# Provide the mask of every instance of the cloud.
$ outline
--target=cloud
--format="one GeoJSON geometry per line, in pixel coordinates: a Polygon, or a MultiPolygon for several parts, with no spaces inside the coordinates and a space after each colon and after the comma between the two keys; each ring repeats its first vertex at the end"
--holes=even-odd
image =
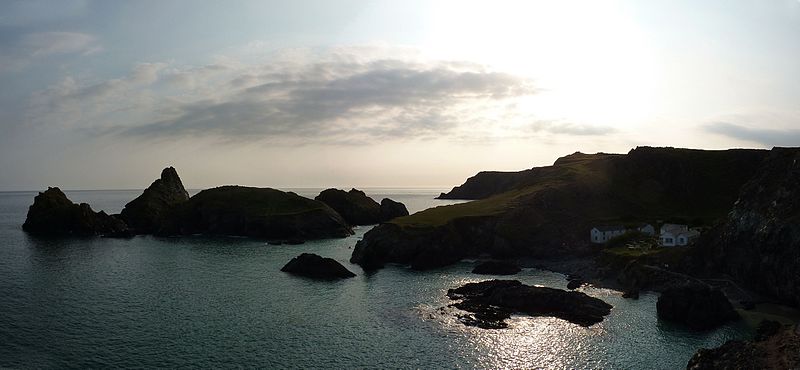
{"type": "Polygon", "coordinates": [[[557,134],[563,134],[579,136],[599,136],[611,134],[618,132],[615,128],[607,126],[598,126],[581,124],[577,124],[569,122],[557,121],[537,121],[529,125],[530,130],[534,132],[547,132],[557,134]]]}
{"type": "Polygon", "coordinates": [[[0,72],[14,72],[24,69],[35,61],[50,57],[70,55],[78,55],[82,56],[94,54],[102,50],[102,46],[95,36],[86,33],[70,32],[42,32],[18,34],[11,33],[6,37],[0,38],[0,72]]]}
{"type": "Polygon", "coordinates": [[[73,53],[88,54],[93,53],[100,50],[95,37],[89,34],[72,32],[42,32],[23,35],[20,45],[29,52],[32,57],[52,55],[55,54],[69,54],[73,53]]]}
{"type": "MultiPolygon", "coordinates": [[[[173,116],[123,131],[124,135],[154,137],[177,136],[218,136],[243,140],[273,139],[277,137],[288,137],[336,141],[361,137],[365,139],[416,137],[443,134],[459,125],[467,118],[459,118],[456,113],[468,115],[479,113],[482,106],[498,101],[532,94],[536,92],[528,80],[508,74],[483,70],[473,65],[471,70],[457,69],[446,63],[420,63],[388,59],[368,62],[328,62],[263,66],[260,74],[241,73],[231,76],[226,85],[230,92],[220,97],[190,102],[179,107],[173,116]]],[[[197,78],[184,72],[172,77],[172,82],[180,84],[197,78]]]]}
{"type": "Polygon", "coordinates": [[[544,121],[518,109],[520,101],[536,95],[540,92],[531,80],[512,74],[495,71],[478,64],[455,61],[441,61],[390,55],[377,56],[375,50],[337,48],[328,52],[297,51],[280,53],[279,57],[249,65],[227,57],[209,65],[192,67],[153,63],[137,65],[126,77],[102,81],[82,82],[69,78],[36,95],[33,113],[40,124],[54,124],[81,129],[96,135],[110,135],[138,140],[207,138],[228,142],[268,142],[278,145],[292,145],[304,143],[366,143],[385,140],[423,139],[479,140],[489,133],[493,136],[529,138],[537,134],[560,135],[603,135],[614,131],[609,128],[554,121],[544,121]]]}
{"type": "Polygon", "coordinates": [[[741,140],[762,144],[766,146],[800,146],[800,130],[796,129],[769,129],[751,128],[740,125],[724,122],[717,122],[709,124],[704,127],[706,131],[741,140]]]}

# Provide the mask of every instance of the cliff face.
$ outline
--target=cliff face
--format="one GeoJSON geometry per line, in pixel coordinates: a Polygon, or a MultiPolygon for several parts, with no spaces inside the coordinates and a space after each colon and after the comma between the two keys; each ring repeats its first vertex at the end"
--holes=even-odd
{"type": "MultiPolygon", "coordinates": [[[[743,183],[752,175],[767,152],[762,150],[707,151],[666,148],[638,148],[625,155],[596,154],[590,155],[577,153],[560,159],[552,166],[536,168],[509,175],[510,190],[468,203],[433,208],[391,221],[392,226],[382,226],[369,231],[356,247],[351,260],[364,266],[376,267],[388,262],[406,263],[419,268],[436,267],[455,262],[465,257],[489,254],[495,257],[514,256],[548,257],[586,253],[596,250],[588,241],[588,232],[593,225],[612,222],[617,223],[677,218],[710,222],[724,216],[730,209],[743,183]]],[[[458,190],[463,198],[465,189],[475,189],[477,175],[458,190]]],[[[478,198],[486,194],[481,192],[468,194],[478,198]]]]}
{"type": "Polygon", "coordinates": [[[65,194],[57,187],[50,187],[47,191],[39,193],[34,199],[34,203],[30,206],[25,222],[22,227],[27,232],[32,234],[62,236],[120,235],[128,232],[128,228],[125,223],[107,214],[103,211],[94,212],[87,203],[76,204],[69,200],[65,194]]]}
{"type": "Polygon", "coordinates": [[[800,326],[782,326],[775,322],[762,322],[755,339],[751,341],[729,341],[717,348],[711,349],[701,349],[691,358],[687,366],[689,370],[738,369],[795,369],[800,368],[800,326]]]}
{"type": "Polygon", "coordinates": [[[774,148],[754,176],[741,189],[738,200],[726,219],[701,238],[690,262],[692,268],[729,274],[743,284],[777,298],[788,304],[800,305],[800,148],[774,148]]]}
{"type": "Polygon", "coordinates": [[[163,170],[159,179],[155,180],[141,195],[127,204],[121,212],[120,216],[128,225],[139,233],[152,233],[158,231],[161,227],[164,218],[172,207],[188,200],[189,195],[176,171],[173,167],[168,167],[163,170]]]}

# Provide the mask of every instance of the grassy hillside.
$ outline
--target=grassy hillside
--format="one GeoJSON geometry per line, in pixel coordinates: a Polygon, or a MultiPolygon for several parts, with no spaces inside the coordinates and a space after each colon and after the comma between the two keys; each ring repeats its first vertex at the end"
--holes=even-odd
{"type": "Polygon", "coordinates": [[[733,206],[740,187],[755,172],[768,151],[744,150],[710,151],[646,147],[635,149],[625,155],[575,153],[560,159],[553,165],[514,173],[503,179],[501,173],[470,178],[469,183],[456,188],[460,196],[487,197],[466,203],[433,208],[380,225],[367,233],[354,249],[351,261],[373,269],[388,262],[407,263],[413,268],[424,269],[447,265],[466,257],[488,254],[495,257],[521,256],[548,257],[597,252],[599,248],[589,242],[589,232],[593,225],[664,221],[683,221],[695,224],[708,224],[725,216],[733,206]],[[486,195],[486,191],[502,183],[503,191],[486,195]],[[477,189],[478,193],[469,195],[470,189],[477,189]],[[479,184],[489,178],[490,184],[479,184]]]}

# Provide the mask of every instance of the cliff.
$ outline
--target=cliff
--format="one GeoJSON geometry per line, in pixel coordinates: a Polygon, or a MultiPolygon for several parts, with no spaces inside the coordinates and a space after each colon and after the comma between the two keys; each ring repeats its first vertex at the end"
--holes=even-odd
{"type": "Polygon", "coordinates": [[[688,261],[690,270],[728,274],[746,286],[791,305],[800,305],[800,228],[800,148],[774,148],[769,154],[754,176],[742,187],[735,205],[724,221],[702,236],[688,261]]]}
{"type": "MultiPolygon", "coordinates": [[[[736,198],[740,187],[753,175],[767,152],[762,150],[737,150],[715,151],[643,147],[634,149],[626,155],[597,154],[591,155],[577,153],[560,159],[552,166],[536,168],[508,175],[507,183],[512,189],[467,203],[433,208],[380,225],[367,233],[354,249],[350,260],[367,268],[377,268],[388,262],[407,264],[419,269],[433,268],[453,263],[463,258],[485,254],[498,258],[513,256],[549,257],[589,253],[593,252],[588,240],[588,231],[596,224],[634,222],[644,220],[692,220],[698,223],[710,223],[726,215],[736,198]]],[[[482,192],[467,195],[477,197],[488,195],[482,192]]],[[[474,188],[465,184],[461,189],[474,188]]]]}

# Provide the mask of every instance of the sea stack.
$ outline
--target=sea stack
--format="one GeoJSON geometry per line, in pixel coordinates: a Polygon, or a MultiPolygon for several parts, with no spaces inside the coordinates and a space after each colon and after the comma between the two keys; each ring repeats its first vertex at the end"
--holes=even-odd
{"type": "Polygon", "coordinates": [[[176,171],[173,167],[168,167],[161,171],[161,177],[155,180],[140,196],[128,203],[122,211],[120,216],[128,225],[138,233],[153,233],[158,231],[161,227],[164,220],[171,208],[188,200],[189,195],[176,171]]]}

